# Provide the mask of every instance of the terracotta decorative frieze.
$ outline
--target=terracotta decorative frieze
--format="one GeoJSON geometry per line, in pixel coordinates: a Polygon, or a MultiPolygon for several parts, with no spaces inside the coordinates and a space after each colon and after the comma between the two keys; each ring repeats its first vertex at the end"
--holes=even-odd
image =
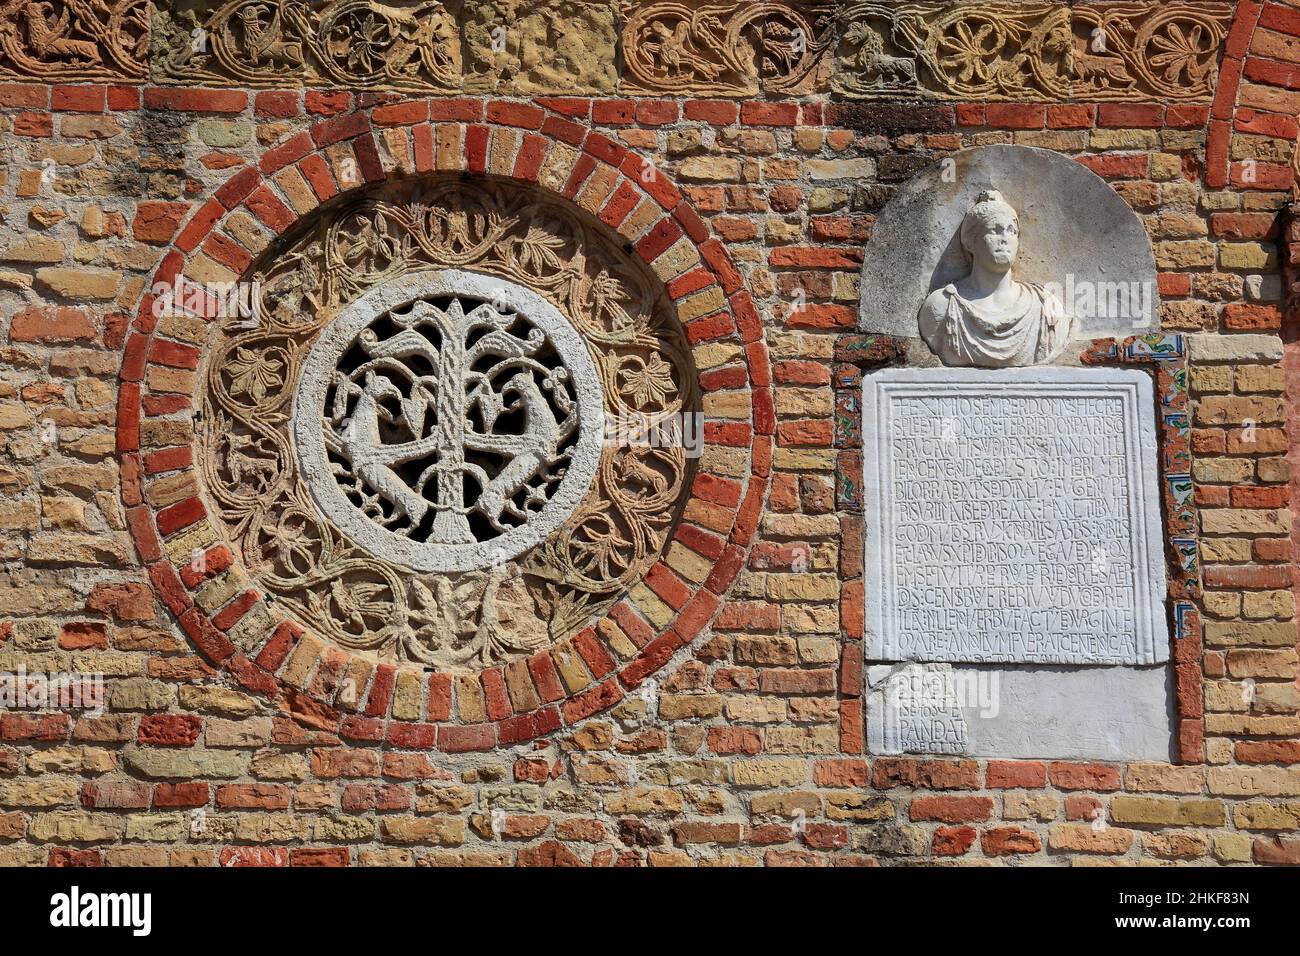
{"type": "Polygon", "coordinates": [[[0,7],[0,76],[62,82],[73,80],[140,80],[146,75],[150,39],[148,0],[11,0],[0,7]]]}
{"type": "Polygon", "coordinates": [[[833,43],[835,3],[776,0],[760,2],[686,3],[657,0],[649,3],[629,3],[624,6],[624,90],[631,93],[724,96],[756,95],[761,91],[791,94],[811,92],[824,80],[829,67],[828,52],[833,43]]]}
{"type": "Polygon", "coordinates": [[[453,12],[438,0],[393,0],[389,3],[347,0],[231,0],[212,9],[156,10],[152,70],[155,82],[218,85],[270,86],[291,83],[419,91],[454,91],[460,87],[461,57],[459,32],[453,12]]]}
{"type": "Polygon", "coordinates": [[[1209,100],[1215,86],[1218,56],[1233,12],[1230,4],[1017,5],[928,3],[896,5],[869,2],[850,4],[841,15],[833,86],[838,93],[857,98],[929,98],[972,100],[1133,99],[1209,100]]]}
{"type": "Polygon", "coordinates": [[[1232,4],[1161,4],[1081,5],[1070,8],[1075,37],[1072,65],[1074,95],[1080,98],[1121,100],[1135,97],[1181,100],[1212,99],[1216,81],[1219,54],[1231,23],[1232,4]]]}

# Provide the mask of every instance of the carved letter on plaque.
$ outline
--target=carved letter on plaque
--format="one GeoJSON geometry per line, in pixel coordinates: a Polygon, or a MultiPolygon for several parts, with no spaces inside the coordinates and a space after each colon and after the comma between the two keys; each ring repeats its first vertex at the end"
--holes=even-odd
{"type": "Polygon", "coordinates": [[[863,416],[868,580],[867,643],[872,659],[890,661],[1071,664],[1151,664],[1167,660],[1169,652],[1164,605],[1165,587],[1151,378],[1135,370],[1023,369],[1009,370],[890,369],[865,377],[863,416]]]}

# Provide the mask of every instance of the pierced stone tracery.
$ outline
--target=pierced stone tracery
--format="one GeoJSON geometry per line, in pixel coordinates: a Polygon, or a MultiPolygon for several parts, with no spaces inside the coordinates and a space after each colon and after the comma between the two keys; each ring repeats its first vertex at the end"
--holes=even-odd
{"type": "Polygon", "coordinates": [[[538,543],[570,514],[593,479],[603,430],[599,377],[581,339],[552,306],[519,286],[475,273],[414,272],[355,301],[324,331],[308,357],[294,412],[298,456],[319,508],[367,550],[420,570],[457,571],[496,566],[538,543]]]}

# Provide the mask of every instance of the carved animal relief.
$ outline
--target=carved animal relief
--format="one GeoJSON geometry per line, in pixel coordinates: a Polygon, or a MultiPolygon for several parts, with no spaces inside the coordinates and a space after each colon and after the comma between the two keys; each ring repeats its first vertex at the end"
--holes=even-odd
{"type": "Polygon", "coordinates": [[[807,92],[824,64],[824,55],[831,46],[836,5],[782,0],[775,2],[688,3],[655,1],[629,10],[623,36],[626,61],[625,87],[630,91],[655,94],[755,95],[761,90],[790,93],[807,92]]]}
{"type": "Polygon", "coordinates": [[[953,99],[1122,99],[1137,95],[1179,100],[1210,99],[1217,75],[1217,58],[1233,12],[1230,4],[1065,5],[853,3],[841,15],[834,81],[836,91],[862,99],[924,96],[953,99]]]}
{"type": "Polygon", "coordinates": [[[460,40],[455,21],[439,0],[394,0],[390,3],[350,0],[232,0],[202,15],[188,9],[172,12],[158,11],[155,17],[154,79],[159,82],[191,82],[264,86],[294,81],[308,84],[371,87],[402,90],[455,90],[460,84],[460,40]]]}
{"type": "Polygon", "coordinates": [[[689,489],[691,464],[684,448],[604,441],[604,421],[612,417],[661,420],[696,410],[698,400],[684,336],[661,289],[602,232],[560,203],[515,187],[433,180],[386,187],[339,207],[256,265],[258,320],[223,320],[206,365],[199,465],[214,514],[258,584],[322,636],[343,648],[442,666],[476,666],[527,654],[571,634],[606,609],[658,558],[689,489]]]}
{"type": "Polygon", "coordinates": [[[0,8],[0,75],[56,81],[107,79],[139,80],[145,77],[150,38],[149,0],[8,0],[0,8]]]}

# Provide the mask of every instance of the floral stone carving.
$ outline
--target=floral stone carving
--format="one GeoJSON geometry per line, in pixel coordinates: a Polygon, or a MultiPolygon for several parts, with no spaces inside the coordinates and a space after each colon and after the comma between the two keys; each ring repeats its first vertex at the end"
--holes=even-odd
{"type": "Polygon", "coordinates": [[[74,80],[139,80],[145,76],[150,39],[149,1],[141,0],[9,0],[0,7],[0,75],[63,82],[74,80]]]}
{"type": "Polygon", "coordinates": [[[761,91],[793,94],[810,92],[829,65],[826,55],[833,42],[836,4],[795,0],[738,1],[725,3],[654,2],[628,5],[623,33],[626,91],[651,94],[754,95],[761,91]]]}
{"type": "Polygon", "coordinates": [[[271,86],[293,81],[305,84],[420,91],[460,89],[460,38],[454,17],[439,0],[392,0],[382,4],[367,0],[231,0],[212,9],[185,9],[155,13],[153,75],[157,82],[271,86]]]}
{"type": "Polygon", "coordinates": [[[1231,19],[1230,3],[1091,5],[975,3],[960,4],[914,3],[898,5],[870,2],[849,4],[841,15],[833,87],[839,93],[860,98],[930,97],[968,100],[1063,99],[1107,100],[1146,96],[1179,101],[1211,99],[1217,76],[1217,59],[1231,19]]]}
{"type": "Polygon", "coordinates": [[[971,271],[963,278],[934,291],[921,307],[918,318],[921,335],[945,364],[955,366],[1007,367],[1047,363],[1059,354],[1071,338],[1072,321],[1057,296],[1040,285],[1015,281],[1011,273],[1019,249],[1019,226],[1017,213],[996,190],[982,192],[961,222],[960,242],[972,260],[971,271]]]}
{"type": "Polygon", "coordinates": [[[602,443],[601,417],[657,421],[696,411],[699,400],[687,343],[663,288],[598,225],[540,192],[493,182],[436,178],[386,185],[332,208],[267,252],[245,278],[256,283],[257,321],[223,319],[207,352],[197,459],[210,511],[257,585],[318,634],[338,646],[392,660],[465,668],[511,659],[565,638],[608,609],[658,558],[689,491],[693,464],[684,447],[602,443]],[[367,393],[375,408],[357,409],[367,393]]]}

